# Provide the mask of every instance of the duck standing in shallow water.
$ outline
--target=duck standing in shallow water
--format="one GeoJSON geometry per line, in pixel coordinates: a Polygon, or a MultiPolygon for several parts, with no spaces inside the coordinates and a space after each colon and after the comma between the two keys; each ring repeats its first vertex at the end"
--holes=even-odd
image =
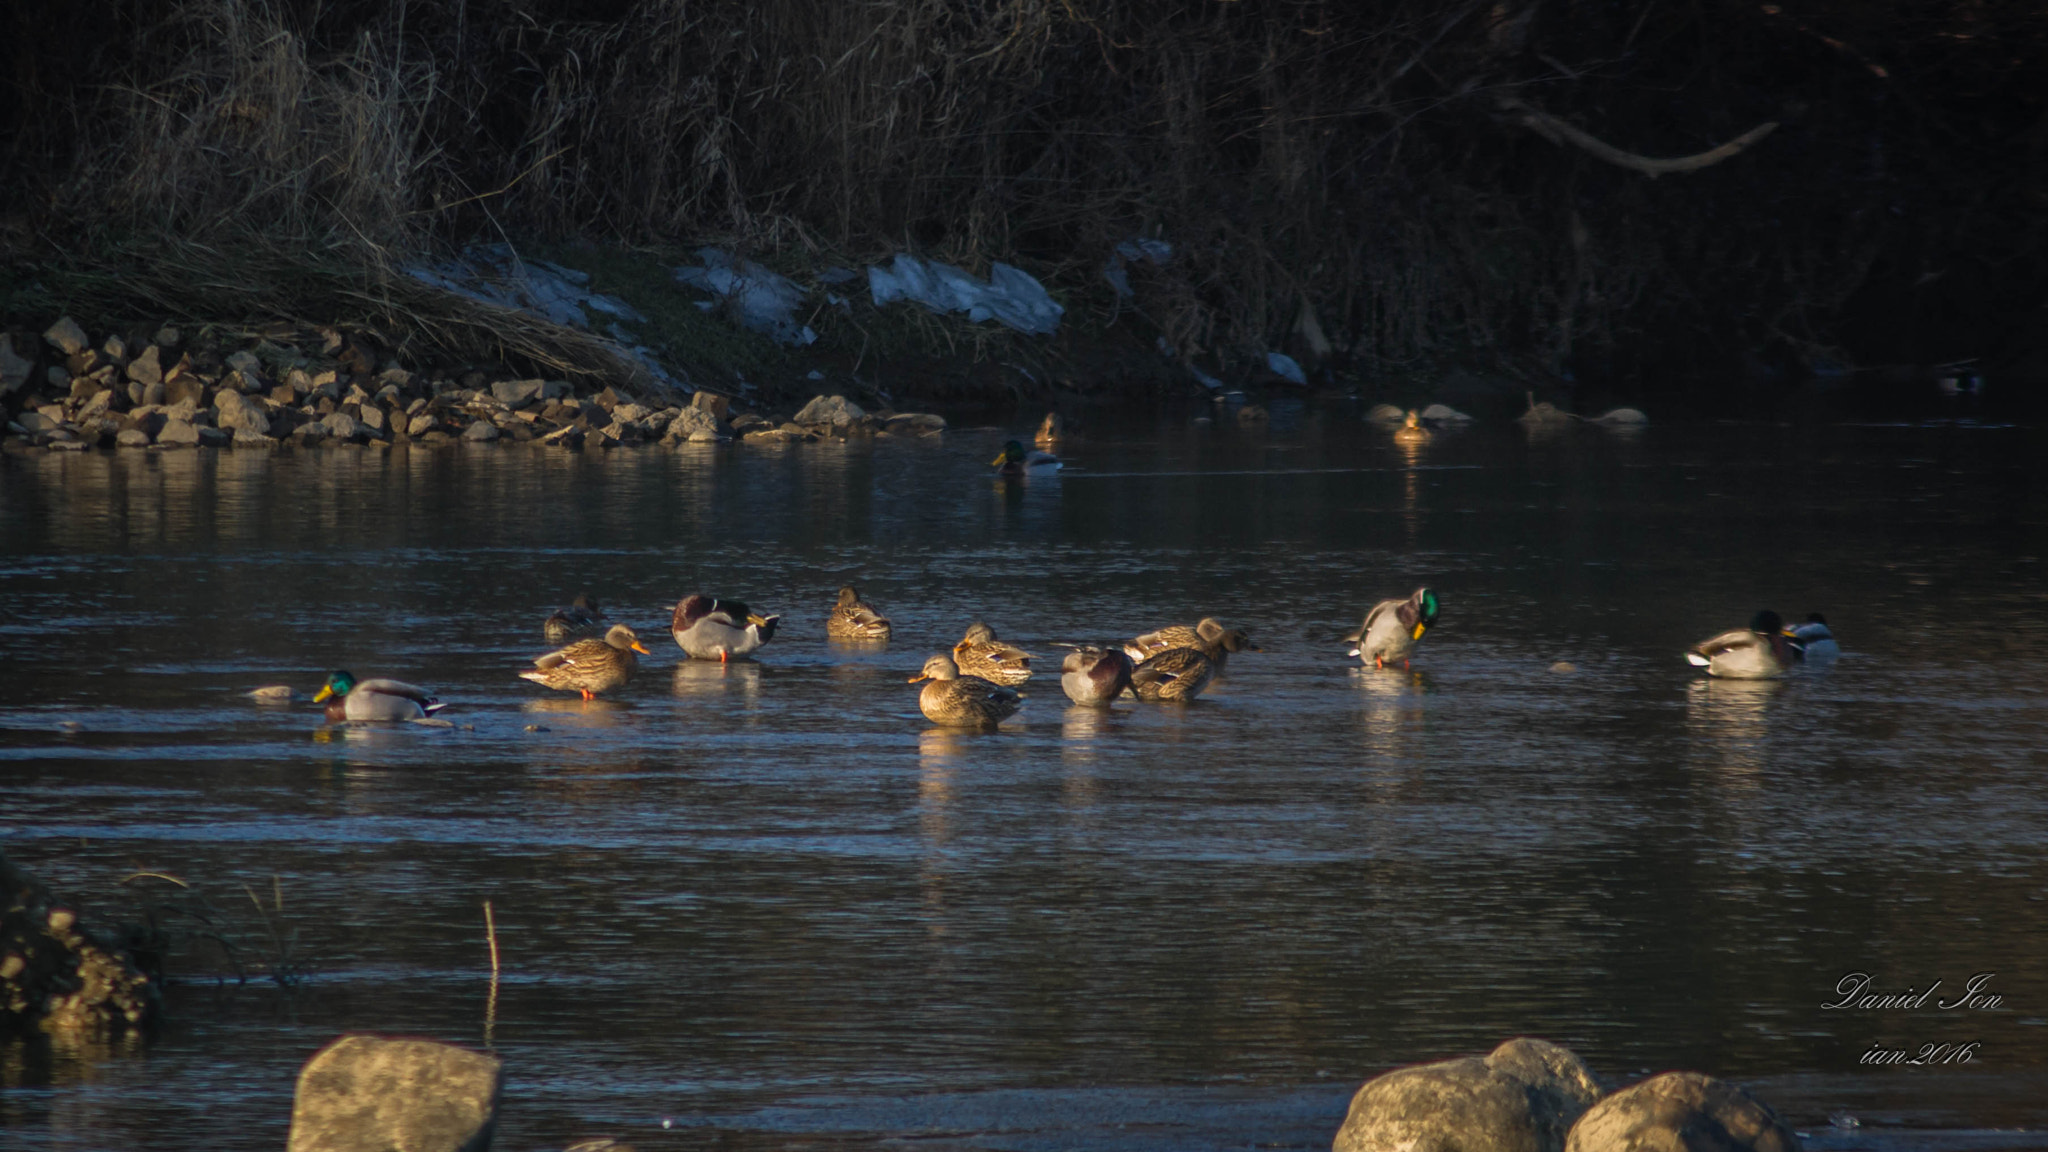
{"type": "Polygon", "coordinates": [[[1214,617],[1205,617],[1194,626],[1174,625],[1137,637],[1124,646],[1124,651],[1135,661],[1143,661],[1173,648],[1192,648],[1200,650],[1210,660],[1216,672],[1221,673],[1230,654],[1244,650],[1261,651],[1243,630],[1227,629],[1214,617]]]}
{"type": "Polygon", "coordinates": [[[772,639],[780,616],[754,614],[741,602],[693,594],[678,603],[672,615],[672,635],[690,658],[725,661],[752,653],[772,639]]]}
{"type": "Polygon", "coordinates": [[[1793,640],[1777,612],[1766,609],[1756,613],[1747,629],[1731,630],[1706,639],[1685,654],[1692,665],[1705,668],[1710,676],[1732,679],[1767,679],[1782,676],[1803,657],[1800,646],[1793,640]]]}
{"type": "Polygon", "coordinates": [[[1084,646],[1067,655],[1062,666],[1061,687],[1075,704],[1090,707],[1106,707],[1130,687],[1134,664],[1125,652],[1110,648],[1084,646]]]}
{"type": "Polygon", "coordinates": [[[1820,612],[1808,613],[1807,622],[1790,628],[1790,634],[1802,650],[1804,659],[1816,662],[1826,662],[1834,659],[1840,655],[1840,648],[1833,636],[1825,618],[1820,612]]]}
{"type": "Polygon", "coordinates": [[[992,729],[1019,710],[1024,697],[1012,689],[974,676],[961,675],[953,659],[945,654],[935,654],[928,659],[919,675],[910,679],[909,683],[926,683],[919,696],[920,711],[930,720],[939,725],[992,729]]]}
{"type": "Polygon", "coordinates": [[[1001,476],[1049,475],[1057,472],[1063,465],[1059,458],[1046,452],[1026,448],[1021,441],[1011,440],[1005,444],[1003,451],[991,462],[1001,476]]]}
{"type": "Polygon", "coordinates": [[[888,640],[892,631],[891,621],[871,605],[863,601],[857,589],[850,584],[839,590],[836,604],[827,619],[827,635],[833,638],[844,640],[888,640]]]}
{"type": "Polygon", "coordinates": [[[330,724],[346,721],[369,722],[392,722],[416,720],[431,716],[446,706],[421,689],[411,684],[389,679],[373,679],[357,681],[349,671],[338,670],[331,673],[323,686],[312,698],[313,702],[325,704],[324,716],[330,724]]]}
{"type": "Polygon", "coordinates": [[[520,673],[521,677],[554,689],[576,691],[588,702],[598,694],[622,688],[637,671],[637,654],[648,654],[628,625],[618,624],[609,629],[602,638],[586,638],[535,659],[533,670],[520,673]]]}
{"type": "Polygon", "coordinates": [[[1131,673],[1131,690],[1138,699],[1149,702],[1184,702],[1193,700],[1204,690],[1214,676],[1214,665],[1199,648],[1174,648],[1159,653],[1138,664],[1131,673]]]}
{"type": "Polygon", "coordinates": [[[1000,641],[991,627],[977,620],[967,629],[963,639],[954,647],[953,658],[961,672],[1002,684],[1021,684],[1032,677],[1031,655],[1018,647],[1000,641]]]}
{"type": "Polygon", "coordinates": [[[1439,617],[1439,602],[1435,593],[1426,586],[1416,589],[1407,600],[1388,600],[1377,603],[1369,611],[1359,629],[1343,639],[1355,646],[1346,653],[1377,669],[1398,661],[1405,667],[1416,644],[1439,617]]]}
{"type": "Polygon", "coordinates": [[[578,593],[570,607],[555,612],[544,621],[544,638],[550,643],[559,645],[595,631],[604,614],[597,601],[587,593],[578,593]]]}

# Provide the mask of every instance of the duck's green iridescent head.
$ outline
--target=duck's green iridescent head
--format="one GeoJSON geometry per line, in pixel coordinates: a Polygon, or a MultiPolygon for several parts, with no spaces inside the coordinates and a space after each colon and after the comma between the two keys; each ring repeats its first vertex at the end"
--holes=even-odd
{"type": "Polygon", "coordinates": [[[1758,612],[1751,621],[1750,628],[1752,632],[1764,635],[1775,635],[1786,631],[1782,617],[1774,611],[1766,609],[1758,612]]]}
{"type": "Polygon", "coordinates": [[[1420,612],[1418,618],[1419,623],[1425,626],[1432,626],[1436,623],[1439,613],[1439,599],[1432,589],[1425,587],[1418,590],[1419,596],[1420,612]]]}
{"type": "Polygon", "coordinates": [[[1005,445],[1001,453],[991,464],[998,465],[1024,461],[1027,456],[1027,451],[1021,441],[1015,440],[1010,440],[1005,445]]]}
{"type": "Polygon", "coordinates": [[[346,697],[356,685],[356,680],[351,672],[344,670],[337,670],[330,673],[324,685],[312,698],[315,703],[323,702],[332,697],[346,697]]]}

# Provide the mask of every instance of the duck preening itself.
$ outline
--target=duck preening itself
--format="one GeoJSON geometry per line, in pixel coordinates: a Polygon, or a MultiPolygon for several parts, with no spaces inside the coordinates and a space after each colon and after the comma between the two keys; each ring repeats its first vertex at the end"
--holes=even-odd
{"type": "Polygon", "coordinates": [[[672,633],[678,645],[692,658],[725,661],[750,654],[772,639],[780,616],[754,614],[741,602],[693,593],[678,603],[672,615],[672,633]]]}
{"type": "Polygon", "coordinates": [[[1800,645],[1790,635],[1781,618],[1776,612],[1766,609],[1755,614],[1747,628],[1727,631],[1703,641],[1687,652],[1686,657],[1691,664],[1705,668],[1710,676],[1732,679],[1768,679],[1784,675],[1803,655],[1800,645]]]}
{"type": "Polygon", "coordinates": [[[312,698],[313,702],[325,704],[326,721],[391,722],[417,720],[434,714],[446,706],[417,686],[390,679],[371,679],[359,681],[347,670],[338,670],[330,673],[325,683],[312,698]]]}
{"type": "Polygon", "coordinates": [[[839,590],[836,604],[827,619],[827,636],[844,640],[886,640],[891,636],[892,623],[871,605],[863,601],[855,586],[847,585],[839,590]]]}
{"type": "Polygon", "coordinates": [[[1112,648],[1083,646],[1068,655],[1062,665],[1061,687],[1075,704],[1090,707],[1106,707],[1130,687],[1134,663],[1125,652],[1112,648]]]}
{"type": "Polygon", "coordinates": [[[1173,625],[1136,637],[1124,646],[1124,651],[1135,661],[1143,661],[1172,648],[1194,648],[1204,652],[1218,673],[1222,670],[1230,654],[1244,650],[1261,651],[1244,631],[1226,628],[1216,617],[1205,617],[1193,626],[1173,625]]]}
{"type": "Polygon", "coordinates": [[[550,643],[563,644],[571,640],[594,632],[604,615],[596,599],[586,592],[577,594],[570,606],[556,611],[543,622],[544,638],[550,643]]]}
{"type": "Polygon", "coordinates": [[[981,677],[1000,684],[1021,684],[1032,677],[1031,655],[1020,648],[999,640],[991,627],[977,620],[967,629],[963,638],[954,648],[952,658],[962,673],[981,677]]]}
{"type": "Polygon", "coordinates": [[[1343,638],[1354,646],[1346,653],[1377,669],[1399,661],[1405,666],[1417,642],[1438,619],[1439,601],[1434,591],[1425,586],[1418,588],[1405,600],[1386,600],[1373,605],[1359,629],[1343,638]]]}
{"type": "Polygon", "coordinates": [[[1131,690],[1138,699],[1150,702],[1183,702],[1192,700],[1204,690],[1214,676],[1214,665],[1199,648],[1174,648],[1159,653],[1138,664],[1131,673],[1131,690]]]}
{"type": "Polygon", "coordinates": [[[625,685],[637,671],[637,654],[648,654],[628,625],[620,624],[611,627],[603,637],[582,639],[534,660],[535,669],[520,673],[521,677],[554,689],[579,692],[584,700],[591,700],[598,694],[615,690],[625,685]]]}
{"type": "Polygon", "coordinates": [[[939,725],[992,729],[1019,709],[1024,697],[1013,689],[970,675],[961,675],[952,657],[942,653],[930,656],[919,675],[909,679],[909,683],[925,683],[919,697],[920,710],[930,720],[939,725]]]}

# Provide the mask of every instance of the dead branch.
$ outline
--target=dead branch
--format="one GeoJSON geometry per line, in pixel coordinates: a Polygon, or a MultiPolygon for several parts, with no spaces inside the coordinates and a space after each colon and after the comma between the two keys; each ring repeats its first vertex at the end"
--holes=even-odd
{"type": "Polygon", "coordinates": [[[1735,156],[1767,136],[1780,125],[1775,121],[1766,122],[1715,148],[1689,156],[1670,158],[1652,158],[1624,151],[1606,143],[1568,122],[1544,112],[1515,97],[1503,97],[1500,102],[1500,108],[1513,114],[1516,122],[1555,143],[1569,143],[1608,163],[1640,172],[1653,179],[1663,174],[1696,171],[1735,156]]]}

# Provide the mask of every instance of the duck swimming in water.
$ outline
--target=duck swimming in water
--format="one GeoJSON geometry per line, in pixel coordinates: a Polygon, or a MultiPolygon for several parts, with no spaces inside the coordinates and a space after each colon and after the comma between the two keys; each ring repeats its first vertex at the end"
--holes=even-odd
{"type": "Polygon", "coordinates": [[[446,706],[420,688],[400,681],[379,678],[359,681],[347,670],[338,670],[331,673],[323,686],[312,698],[313,702],[325,704],[325,717],[328,722],[394,722],[416,720],[431,716],[446,706]]]}
{"type": "Polygon", "coordinates": [[[1021,684],[1032,677],[1031,655],[1020,648],[999,640],[991,627],[979,620],[970,625],[961,641],[955,646],[952,657],[961,672],[986,679],[999,684],[1021,684]]]}
{"type": "Polygon", "coordinates": [[[550,643],[561,645],[580,636],[593,633],[605,615],[597,601],[586,592],[578,594],[568,608],[558,610],[546,619],[543,626],[544,638],[550,643]]]}
{"type": "Polygon", "coordinates": [[[930,656],[919,675],[910,679],[909,683],[926,683],[919,696],[920,711],[930,720],[940,725],[992,729],[1019,710],[1024,697],[1013,689],[973,676],[961,675],[953,659],[943,653],[930,656]]]}
{"type": "Polygon", "coordinates": [[[1808,614],[1806,623],[1790,627],[1790,634],[1803,651],[1804,658],[1809,661],[1824,662],[1840,656],[1840,647],[1833,637],[1827,621],[1821,613],[1813,612],[1808,614]]]}
{"type": "Polygon", "coordinates": [[[1033,449],[1027,449],[1021,441],[1011,440],[1005,444],[1004,449],[991,463],[1002,476],[1046,475],[1057,472],[1063,465],[1059,458],[1049,453],[1033,449]]]}
{"type": "Polygon", "coordinates": [[[887,640],[892,631],[891,621],[871,605],[863,601],[857,589],[850,584],[839,589],[837,601],[827,620],[827,635],[835,639],[846,640],[887,640]]]}
{"type": "Polygon", "coordinates": [[[1710,676],[1731,679],[1767,679],[1783,676],[1802,656],[1799,644],[1791,638],[1780,615],[1767,609],[1757,612],[1747,628],[1728,631],[1705,640],[1687,652],[1686,657],[1691,664],[1705,668],[1710,676]]]}

